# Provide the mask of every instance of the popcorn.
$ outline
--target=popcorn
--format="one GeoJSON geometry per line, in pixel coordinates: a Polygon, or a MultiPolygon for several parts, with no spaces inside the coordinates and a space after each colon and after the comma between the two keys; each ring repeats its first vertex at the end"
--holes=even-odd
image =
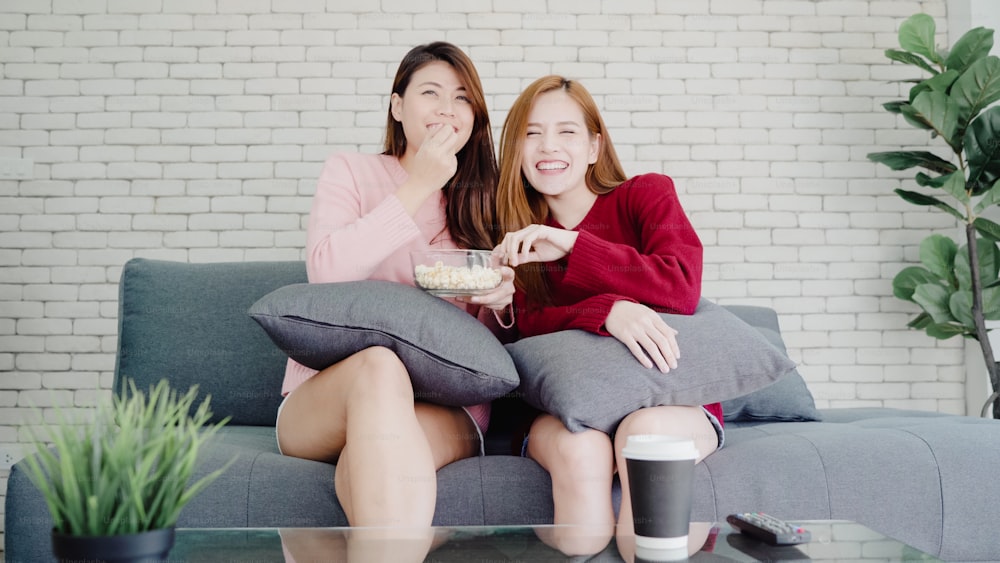
{"type": "Polygon", "coordinates": [[[419,264],[415,266],[415,283],[422,288],[432,290],[455,290],[459,291],[486,290],[492,289],[500,285],[502,278],[500,271],[478,265],[470,267],[460,266],[446,266],[442,261],[438,261],[432,266],[419,264]]]}

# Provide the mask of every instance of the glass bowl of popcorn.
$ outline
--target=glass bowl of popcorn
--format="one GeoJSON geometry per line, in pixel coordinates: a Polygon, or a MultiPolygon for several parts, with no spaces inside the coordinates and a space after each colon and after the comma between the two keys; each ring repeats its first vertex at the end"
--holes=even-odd
{"type": "Polygon", "coordinates": [[[489,250],[448,249],[437,250],[412,251],[411,255],[414,271],[414,277],[416,286],[434,295],[441,297],[453,297],[474,295],[486,293],[499,286],[502,281],[499,259],[489,250]]]}

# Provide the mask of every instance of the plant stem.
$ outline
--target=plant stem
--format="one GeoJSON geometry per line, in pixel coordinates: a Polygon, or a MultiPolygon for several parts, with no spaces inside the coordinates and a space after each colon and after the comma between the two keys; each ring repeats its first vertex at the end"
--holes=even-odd
{"type": "MultiPolygon", "coordinates": [[[[991,384],[994,394],[1000,390],[1000,378],[985,322],[982,300],[982,294],[977,245],[977,231],[973,224],[969,223],[965,225],[970,264],[971,289],[973,301],[972,313],[978,338],[991,384]]],[[[1000,418],[1000,403],[994,402],[994,418],[1000,418]]],[[[990,402],[983,406],[985,411],[990,402]]],[[[991,401],[995,401],[995,397],[991,396],[991,401]]]]}
{"type": "Polygon", "coordinates": [[[998,399],[1000,399],[1000,392],[993,392],[984,404],[980,414],[981,417],[986,418],[989,411],[989,408],[992,404],[994,408],[993,418],[997,418],[997,414],[996,412],[997,408],[996,404],[998,399]]]}

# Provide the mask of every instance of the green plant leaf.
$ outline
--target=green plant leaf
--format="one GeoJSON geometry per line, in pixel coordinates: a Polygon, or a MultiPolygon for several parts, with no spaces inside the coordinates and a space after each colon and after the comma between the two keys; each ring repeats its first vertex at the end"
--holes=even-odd
{"type": "Polygon", "coordinates": [[[933,74],[938,74],[938,71],[931,67],[925,59],[911,52],[897,49],[889,49],[884,52],[886,57],[892,60],[919,67],[933,74]]]}
{"type": "Polygon", "coordinates": [[[977,238],[977,252],[979,260],[980,280],[980,288],[995,284],[1000,278],[1000,250],[994,240],[987,238],[977,238]]]}
{"type": "Polygon", "coordinates": [[[988,56],[971,64],[954,83],[951,94],[958,105],[965,121],[972,119],[981,111],[992,103],[1000,98],[1000,58],[993,56],[988,56]]]}
{"type": "Polygon", "coordinates": [[[936,324],[952,322],[956,320],[951,313],[949,304],[951,293],[947,288],[937,284],[921,284],[916,289],[914,293],[914,299],[933,319],[936,324]]]}
{"type": "Polygon", "coordinates": [[[975,323],[972,310],[973,300],[971,291],[963,290],[959,290],[951,294],[949,301],[949,309],[953,317],[962,325],[971,330],[975,330],[975,323]]]}
{"type": "Polygon", "coordinates": [[[948,339],[960,335],[967,335],[968,331],[963,327],[959,325],[950,323],[941,323],[937,324],[932,324],[926,327],[926,333],[930,336],[937,339],[942,340],[948,339]]]}
{"type": "Polygon", "coordinates": [[[882,104],[883,108],[892,113],[896,113],[897,114],[901,113],[901,106],[909,104],[909,101],[903,100],[896,100],[898,101],[887,102],[882,104]]]}
{"type": "Polygon", "coordinates": [[[955,166],[948,161],[928,151],[890,151],[886,152],[867,153],[868,160],[886,165],[893,170],[903,170],[918,166],[940,174],[947,174],[956,170],[955,166]]]}
{"type": "Polygon", "coordinates": [[[1000,204],[1000,180],[996,180],[990,188],[979,194],[982,197],[973,209],[973,213],[977,215],[981,213],[986,209],[994,205],[1000,204]]]}
{"type": "Polygon", "coordinates": [[[936,134],[933,130],[933,125],[913,107],[911,103],[906,103],[899,106],[900,113],[909,124],[917,128],[929,130],[936,134]]]}
{"type": "Polygon", "coordinates": [[[976,252],[979,256],[979,287],[984,287],[994,285],[1000,278],[1000,249],[997,248],[997,243],[991,239],[985,238],[977,238],[976,243],[976,252]]]}
{"type": "MultiPolygon", "coordinates": [[[[989,239],[977,237],[977,250],[981,289],[997,282],[1000,269],[1000,250],[995,242],[989,239]]],[[[960,288],[964,290],[971,290],[972,284],[968,245],[962,245],[956,254],[954,265],[954,274],[960,288]]]]}
{"type": "Polygon", "coordinates": [[[978,194],[992,188],[1000,177],[1000,106],[996,106],[989,109],[974,120],[966,130],[964,136],[964,141],[967,161],[969,166],[969,178],[968,183],[972,188],[973,194],[978,194]]]}
{"type": "Polygon", "coordinates": [[[924,329],[929,326],[933,324],[933,320],[926,312],[922,312],[907,324],[908,327],[918,329],[924,329]]]}
{"type": "Polygon", "coordinates": [[[977,238],[976,243],[976,249],[979,256],[979,287],[994,286],[1000,279],[1000,248],[997,248],[997,244],[994,240],[986,238],[977,238]]]}
{"type": "Polygon", "coordinates": [[[892,283],[894,295],[898,298],[912,302],[915,289],[920,285],[927,283],[942,283],[941,278],[922,266],[911,266],[903,269],[895,276],[892,283]]]}
{"type": "Polygon", "coordinates": [[[962,74],[956,70],[948,70],[924,81],[923,82],[929,89],[948,93],[953,84],[962,74]]]}
{"type": "Polygon", "coordinates": [[[1000,241],[1000,225],[992,221],[982,217],[978,217],[973,222],[973,226],[976,228],[977,232],[985,237],[994,241],[1000,241]]]}
{"type": "Polygon", "coordinates": [[[1000,287],[995,286],[984,289],[982,294],[983,308],[983,315],[986,320],[995,321],[1000,320],[1000,287]]]}
{"type": "Polygon", "coordinates": [[[993,40],[994,30],[982,27],[977,27],[966,32],[953,46],[945,61],[945,67],[950,70],[962,71],[974,62],[988,55],[993,46],[993,40]]]}
{"type": "Polygon", "coordinates": [[[919,13],[910,17],[901,24],[898,35],[900,45],[903,49],[923,56],[935,64],[943,61],[936,51],[934,39],[936,29],[934,19],[927,14],[919,13]]]}
{"type": "Polygon", "coordinates": [[[896,189],[895,192],[906,201],[915,205],[930,206],[936,207],[950,214],[959,220],[964,222],[965,218],[963,214],[946,203],[935,197],[908,190],[896,189]]]}
{"type": "Polygon", "coordinates": [[[922,81],[910,89],[909,96],[911,103],[919,93],[929,90],[934,91],[940,91],[946,93],[955,81],[960,75],[959,71],[950,70],[933,77],[922,81]]]}
{"type": "Polygon", "coordinates": [[[910,107],[911,110],[903,109],[904,114],[918,121],[925,123],[957,152],[961,150],[956,138],[961,110],[959,103],[947,94],[939,91],[927,90],[917,95],[910,107]]]}
{"type": "Polygon", "coordinates": [[[953,172],[946,177],[941,187],[945,191],[957,199],[961,204],[968,204],[970,201],[970,196],[966,189],[965,178],[963,172],[953,172]]]}
{"type": "Polygon", "coordinates": [[[944,280],[951,280],[953,276],[953,266],[958,249],[957,245],[951,238],[938,234],[932,234],[924,239],[920,245],[920,259],[922,264],[937,277],[944,280]]]}
{"type": "Polygon", "coordinates": [[[946,180],[949,174],[941,176],[932,177],[922,172],[918,172],[915,177],[917,184],[921,186],[936,188],[941,188],[946,180]]]}

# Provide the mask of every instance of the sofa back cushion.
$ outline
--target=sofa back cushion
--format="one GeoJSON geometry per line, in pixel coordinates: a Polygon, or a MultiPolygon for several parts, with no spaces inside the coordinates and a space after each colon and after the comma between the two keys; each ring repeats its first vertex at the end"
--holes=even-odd
{"type": "Polygon", "coordinates": [[[114,390],[120,390],[123,378],[132,378],[140,389],[146,389],[162,378],[168,379],[173,389],[183,392],[196,383],[199,387],[198,405],[204,395],[211,395],[211,407],[216,421],[230,415],[232,425],[274,425],[287,356],[273,345],[266,333],[247,315],[247,309],[262,296],[279,287],[307,281],[304,261],[194,264],[136,258],[123,266],[119,289],[118,346],[114,390]]]}
{"type": "MultiPolygon", "coordinates": [[[[722,402],[725,422],[798,421],[821,421],[822,416],[815,406],[814,399],[800,373],[795,369],[784,375],[772,384],[748,394],[722,402]]],[[[755,328],[773,345],[783,353],[787,352],[780,330],[776,310],[766,307],[742,305],[727,305],[727,309],[741,319],[755,328]]]]}

